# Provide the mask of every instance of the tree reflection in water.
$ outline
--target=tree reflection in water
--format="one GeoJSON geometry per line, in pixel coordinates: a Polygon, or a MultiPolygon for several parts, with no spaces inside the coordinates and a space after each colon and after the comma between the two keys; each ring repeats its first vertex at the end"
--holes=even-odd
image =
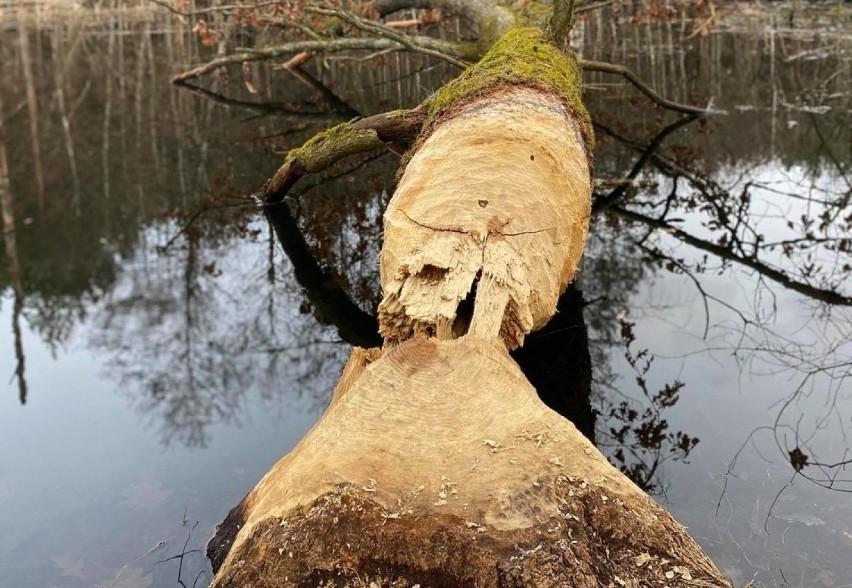
{"type": "MultiPolygon", "coordinates": [[[[96,41],[79,22],[21,36],[0,45],[2,62],[18,64],[1,90],[4,134],[26,139],[7,143],[15,231],[14,262],[0,265],[0,285],[22,301],[17,317],[59,353],[71,343],[80,323],[92,324],[86,343],[103,354],[106,372],[134,407],[150,419],[166,443],[204,446],[215,423],[240,423],[254,394],[276,407],[287,395],[304,394],[323,406],[351,344],[374,345],[381,213],[394,184],[392,156],[343,162],[326,176],[306,179],[302,193],[260,217],[246,197],[279,162],[268,153],[297,145],[322,125],[420,101],[448,75],[444,68],[394,54],[366,63],[336,61],[281,88],[266,68],[253,72],[261,95],[250,95],[226,72],[196,91],[175,90],[162,83],[170,72],[160,64],[202,61],[189,30],[165,31],[161,23],[108,22],[96,41]],[[81,215],[68,205],[78,191],[81,215]],[[30,123],[29,111],[39,114],[35,131],[30,123]]],[[[634,70],[681,102],[726,101],[727,117],[696,120],[667,118],[644,101],[590,76],[588,98],[597,127],[595,215],[580,280],[559,302],[560,314],[514,354],[548,405],[568,417],[642,487],[659,494],[667,491],[666,464],[695,459],[696,435],[676,418],[707,375],[664,369],[663,361],[695,355],[737,363],[746,388],[752,375],[769,374],[778,382],[773,413],[749,438],[733,442],[750,452],[752,440],[771,439],[790,476],[848,492],[845,391],[852,366],[850,163],[848,148],[850,67],[838,47],[772,33],[694,38],[692,47],[672,47],[671,27],[626,27],[612,40],[609,22],[596,14],[586,26],[588,58],[615,61],[632,54],[634,70]],[[689,346],[661,351],[647,325],[673,320],[688,324],[689,346]],[[680,281],[695,294],[688,322],[653,285],[680,281]]],[[[720,487],[740,472],[736,458],[720,487]]]]}
{"type": "MultiPolygon", "coordinates": [[[[599,123],[598,132],[639,154],[639,161],[652,166],[643,188],[618,188],[596,199],[596,209],[605,214],[607,222],[627,230],[633,247],[648,267],[688,276],[703,301],[705,352],[728,351],[756,372],[766,368],[796,383],[789,395],[777,403],[773,425],[756,429],[753,434],[770,431],[781,454],[789,460],[796,474],[827,488],[852,490],[841,473],[850,462],[844,449],[838,459],[819,460],[811,443],[830,418],[842,418],[838,401],[852,364],[849,343],[852,330],[848,308],[852,303],[848,277],[852,264],[852,215],[848,214],[852,186],[830,150],[824,153],[830,165],[809,171],[798,169],[777,177],[771,169],[762,170],[760,164],[724,173],[733,178],[726,187],[710,173],[700,171],[701,158],[692,152],[693,166],[625,138],[599,123]],[[794,340],[773,327],[786,288],[812,301],[812,318],[823,330],[794,340]],[[752,272],[755,290],[751,308],[745,301],[717,296],[705,287],[706,275],[745,271],[752,272]],[[796,403],[823,388],[825,410],[808,431],[802,421],[803,413],[793,415],[796,403]],[[722,308],[732,321],[717,324],[712,317],[722,308]],[[694,249],[684,252],[683,243],[694,249]]],[[[689,448],[689,436],[673,440],[674,447],[689,448]]],[[[733,473],[736,455],[728,473],[733,473]]]]}

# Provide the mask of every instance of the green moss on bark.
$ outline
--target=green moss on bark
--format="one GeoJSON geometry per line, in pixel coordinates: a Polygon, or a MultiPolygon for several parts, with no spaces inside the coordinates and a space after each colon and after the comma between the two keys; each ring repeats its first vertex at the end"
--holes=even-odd
{"type": "Polygon", "coordinates": [[[573,53],[565,54],[551,44],[538,28],[514,28],[505,34],[481,60],[435,93],[429,100],[429,112],[424,129],[439,121],[458,107],[478,97],[487,95],[496,88],[518,86],[535,88],[558,96],[577,120],[586,143],[587,152],[591,152],[593,141],[591,120],[581,98],[582,76],[576,57],[573,53]]]}
{"type": "Polygon", "coordinates": [[[314,136],[302,146],[288,152],[285,163],[298,162],[308,174],[324,170],[340,158],[349,154],[354,154],[384,147],[383,143],[379,138],[375,130],[369,129],[354,129],[351,123],[347,122],[335,126],[314,136]]]}

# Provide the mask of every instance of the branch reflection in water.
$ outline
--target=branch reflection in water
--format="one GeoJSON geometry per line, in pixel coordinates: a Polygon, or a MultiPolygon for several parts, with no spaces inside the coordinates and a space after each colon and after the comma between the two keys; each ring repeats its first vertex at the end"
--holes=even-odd
{"type": "MultiPolygon", "coordinates": [[[[679,102],[707,103],[712,96],[730,115],[691,121],[666,117],[626,87],[589,75],[588,95],[598,127],[598,208],[580,281],[560,302],[560,315],[514,355],[549,405],[569,418],[639,484],[666,500],[719,560],[771,584],[779,568],[817,586],[823,569],[843,578],[842,533],[852,531],[848,508],[802,481],[848,491],[845,427],[850,412],[844,395],[852,362],[849,275],[849,181],[848,124],[850,73],[841,53],[806,35],[718,33],[674,48],[671,27],[623,27],[613,40],[605,16],[594,14],[585,25],[588,59],[624,62],[679,102]],[[821,50],[818,60],[795,56],[821,50]]],[[[103,378],[157,429],[152,434],[174,451],[214,444],[228,422],[258,436],[247,416],[254,405],[286,413],[288,400],[301,393],[315,412],[321,410],[350,344],[373,345],[377,257],[383,207],[393,188],[393,156],[343,162],[324,177],[308,178],[286,206],[260,215],[246,198],[281,160],[270,151],[286,151],[326,124],[420,102],[452,70],[393,53],[364,62],[330,60],[328,70],[306,65],[312,81],[257,67],[250,78],[259,94],[248,92],[241,71],[224,72],[194,92],[167,87],[169,64],[204,61],[189,27],[167,32],[164,21],[136,22],[118,19],[99,24],[73,23],[14,32],[14,42],[0,44],[0,56],[15,79],[2,87],[4,133],[8,156],[14,247],[6,236],[0,282],[17,328],[11,337],[30,352],[42,341],[59,357],[76,344],[103,360],[103,378]],[[78,178],[81,215],[73,209],[74,166],[78,178]],[[38,174],[34,143],[44,163],[38,174]],[[43,202],[36,181],[44,177],[43,202]]],[[[48,393],[33,384],[41,360],[29,357],[13,395],[30,382],[30,405],[48,393]]],[[[23,347],[13,342],[8,351],[13,373],[24,364],[23,347]]]]}

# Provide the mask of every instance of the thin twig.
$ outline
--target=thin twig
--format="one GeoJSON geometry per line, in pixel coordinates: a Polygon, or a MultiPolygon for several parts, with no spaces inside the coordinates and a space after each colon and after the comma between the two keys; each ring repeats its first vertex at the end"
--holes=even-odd
{"type": "Polygon", "coordinates": [[[195,211],[173,236],[159,250],[164,252],[170,248],[178,238],[182,235],[204,214],[213,211],[234,208],[244,208],[249,207],[256,208],[254,201],[248,200],[240,203],[217,206],[209,206],[203,207],[195,211]]]}
{"type": "Polygon", "coordinates": [[[399,32],[382,24],[362,19],[354,14],[340,9],[311,6],[304,8],[306,12],[336,17],[361,30],[377,36],[392,40],[412,51],[435,57],[462,69],[468,68],[468,64],[456,58],[436,49],[424,46],[414,37],[399,32]]]}
{"type": "Polygon", "coordinates": [[[172,6],[167,2],[163,0],[148,0],[150,2],[165,8],[175,14],[186,17],[190,17],[198,15],[219,12],[225,12],[242,9],[250,9],[279,4],[279,0],[270,0],[251,5],[235,4],[220,6],[206,8],[188,12],[177,9],[172,6]]]}
{"type": "MultiPolygon", "coordinates": [[[[178,559],[179,561],[179,565],[177,579],[178,583],[185,588],[187,588],[186,584],[182,581],[182,567],[186,556],[193,553],[201,553],[200,550],[196,549],[188,551],[186,549],[191,539],[193,532],[199,523],[197,520],[190,530],[180,554],[156,562],[157,565],[173,560],[178,559]]],[[[193,587],[197,581],[200,574],[196,576],[193,587]]]]}
{"type": "Polygon", "coordinates": [[[297,21],[282,19],[272,19],[262,18],[258,21],[262,24],[266,24],[283,28],[289,28],[298,30],[314,40],[324,40],[324,37],[308,26],[297,21]]]}
{"type": "Polygon", "coordinates": [[[614,0],[605,0],[600,2],[585,4],[585,3],[575,7],[574,11],[575,15],[585,12],[591,11],[605,7],[614,4],[614,0]]]}
{"type": "Polygon", "coordinates": [[[609,209],[626,219],[659,229],[679,240],[692,246],[715,255],[723,259],[734,261],[753,270],[786,288],[814,299],[838,306],[852,306],[852,298],[844,295],[837,291],[820,288],[794,279],[785,273],[760,261],[753,257],[745,257],[737,254],[725,247],[695,236],[661,219],[652,218],[632,210],[612,205],[609,209]]]}

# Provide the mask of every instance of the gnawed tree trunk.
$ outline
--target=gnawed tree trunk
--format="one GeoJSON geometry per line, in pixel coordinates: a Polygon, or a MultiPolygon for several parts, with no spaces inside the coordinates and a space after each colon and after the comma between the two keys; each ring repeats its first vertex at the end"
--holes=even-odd
{"type": "Polygon", "coordinates": [[[582,253],[590,212],[590,176],[584,144],[573,118],[559,96],[520,86],[477,98],[463,106],[425,141],[410,161],[385,215],[385,240],[381,261],[381,275],[384,299],[379,307],[382,334],[389,343],[404,341],[419,332],[445,340],[468,333],[484,339],[501,338],[510,349],[522,344],[525,334],[544,325],[553,314],[558,297],[572,279],[582,253]]]}
{"type": "Polygon", "coordinates": [[[590,124],[579,97],[579,72],[573,57],[566,57],[535,30],[512,30],[477,64],[431,99],[423,127],[387,212],[381,272],[383,299],[379,310],[384,349],[354,350],[325,414],[290,454],[277,463],[230,515],[208,549],[218,570],[214,586],[304,586],[489,587],[730,586],[681,525],[615,468],[570,422],[544,406],[508,352],[553,315],[559,295],[573,278],[581,256],[590,212],[590,124]]]}

